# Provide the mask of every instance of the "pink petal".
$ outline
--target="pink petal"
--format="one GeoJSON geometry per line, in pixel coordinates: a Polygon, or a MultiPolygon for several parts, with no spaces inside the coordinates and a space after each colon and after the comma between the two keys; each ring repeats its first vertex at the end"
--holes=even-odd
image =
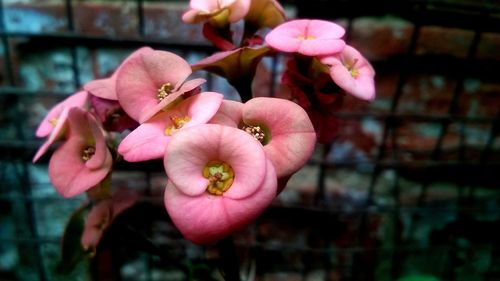
{"type": "Polygon", "coordinates": [[[283,23],[272,30],[265,38],[266,42],[272,47],[281,51],[288,52],[297,52],[309,56],[314,56],[332,54],[340,51],[345,47],[345,42],[340,39],[345,33],[344,29],[340,26],[334,23],[328,21],[303,19],[299,20],[295,20],[283,23]]]}
{"type": "Polygon", "coordinates": [[[224,197],[237,198],[243,198],[252,194],[261,185],[265,170],[265,157],[261,144],[248,134],[239,129],[213,124],[206,124],[184,129],[173,135],[170,143],[166,151],[166,156],[164,160],[164,164],[168,177],[180,191],[186,195],[193,196],[204,194],[209,181],[203,177],[202,172],[207,163],[214,160],[223,161],[231,166],[235,174],[233,186],[245,185],[245,189],[230,189],[224,193],[224,197]]]}
{"type": "Polygon", "coordinates": [[[48,136],[54,127],[50,121],[54,119],[58,119],[65,106],[69,108],[74,107],[82,107],[87,103],[88,93],[85,91],[80,91],[70,96],[64,100],[53,107],[42,121],[37,129],[36,134],[37,137],[44,137],[48,136]]]}
{"type": "Polygon", "coordinates": [[[330,75],[336,84],[347,92],[358,98],[369,101],[373,100],[375,97],[375,86],[374,81],[375,71],[371,65],[357,50],[350,46],[346,46],[340,54],[321,58],[321,62],[326,65],[330,66],[330,75]],[[358,73],[357,77],[353,77],[348,69],[343,65],[347,63],[353,64],[358,73]]]}
{"type": "Polygon", "coordinates": [[[245,17],[249,10],[251,1],[249,0],[244,0],[228,1],[226,0],[226,2],[235,2],[231,4],[228,3],[223,5],[230,5],[229,10],[230,8],[230,14],[228,20],[228,21],[232,23],[237,22],[245,17]]]}
{"type": "Polygon", "coordinates": [[[117,100],[116,87],[116,79],[117,73],[121,66],[126,63],[130,59],[138,56],[144,54],[154,51],[149,47],[142,47],[129,55],[120,65],[109,78],[105,78],[101,79],[93,80],[85,84],[83,88],[90,93],[95,96],[105,99],[113,100],[117,100]]]}
{"type": "Polygon", "coordinates": [[[115,89],[116,79],[116,78],[117,77],[113,76],[109,78],[98,79],[90,81],[84,85],[84,89],[93,95],[102,98],[112,100],[118,100],[115,89]]]}
{"type": "Polygon", "coordinates": [[[235,101],[227,100],[223,100],[221,105],[218,111],[208,123],[217,124],[233,127],[238,127],[242,119],[242,113],[243,103],[235,101]]]}
{"type": "Polygon", "coordinates": [[[43,143],[36,153],[32,161],[34,163],[39,160],[40,157],[47,152],[48,148],[60,137],[61,137],[62,132],[65,127],[69,109],[68,107],[64,107],[62,111],[58,118],[56,125],[50,134],[46,142],[43,143]]]}
{"type": "Polygon", "coordinates": [[[165,135],[164,132],[165,129],[164,114],[147,123],[142,124],[124,138],[118,147],[118,153],[123,156],[124,159],[129,162],[137,162],[155,159],[161,159],[164,155],[166,147],[169,141],[170,137],[165,135]]]}
{"type": "Polygon", "coordinates": [[[54,186],[59,193],[65,197],[71,197],[86,191],[100,182],[108,173],[111,168],[112,162],[111,154],[107,148],[96,120],[88,113],[78,108],[74,108],[69,111],[68,116],[69,136],[66,142],[57,149],[52,156],[49,163],[49,176],[54,186]],[[96,150],[94,155],[86,162],[82,160],[82,152],[86,147],[94,144],[96,150]]]}
{"type": "Polygon", "coordinates": [[[190,80],[186,81],[184,84],[180,85],[179,89],[178,89],[170,94],[160,102],[153,106],[146,108],[140,113],[139,120],[140,123],[144,123],[149,119],[162,110],[175,100],[184,94],[202,85],[207,80],[200,78],[190,80]]]}
{"type": "Polygon", "coordinates": [[[165,153],[165,149],[170,141],[171,136],[165,135],[165,129],[173,125],[169,117],[189,117],[190,119],[180,130],[193,126],[208,122],[216,112],[222,101],[223,95],[212,92],[205,92],[188,98],[177,106],[165,112],[162,112],[141,125],[123,139],[118,148],[118,152],[123,155],[125,160],[131,162],[143,161],[163,158],[165,153]]]}
{"type": "Polygon", "coordinates": [[[342,51],[346,44],[343,40],[339,39],[316,39],[314,40],[302,40],[299,48],[296,52],[309,56],[317,56],[336,53],[342,51]]]}
{"type": "Polygon", "coordinates": [[[270,141],[264,145],[264,151],[275,167],[277,176],[281,178],[295,172],[303,166],[308,160],[313,152],[316,140],[316,135],[312,124],[307,114],[302,107],[288,100],[277,98],[272,98],[261,97],[251,99],[244,105],[242,118],[245,124],[250,125],[263,125],[269,130],[270,136],[270,141]]]}
{"type": "Polygon", "coordinates": [[[224,196],[215,196],[204,193],[194,197],[189,196],[184,193],[170,181],[165,189],[164,202],[167,210],[175,225],[185,237],[189,240],[199,244],[206,244],[215,242],[236,231],[241,229],[253,221],[272,201],[276,195],[276,176],[272,164],[268,162],[266,165],[264,179],[258,190],[249,196],[239,200],[232,199],[224,196]]]}
{"type": "MultiPolygon", "coordinates": [[[[219,1],[217,0],[191,0],[190,3],[190,8],[193,9],[206,13],[211,13],[220,8],[219,1]]],[[[232,0],[233,3],[236,0],[232,0]]]]}
{"type": "Polygon", "coordinates": [[[259,189],[249,197],[238,200],[224,200],[224,204],[228,213],[228,220],[231,224],[233,229],[239,229],[247,225],[261,214],[262,211],[269,206],[277,194],[277,180],[275,170],[272,164],[268,159],[266,163],[266,171],[263,182],[259,189]]]}
{"type": "Polygon", "coordinates": [[[142,114],[149,109],[158,105],[157,90],[164,84],[171,83],[174,89],[178,89],[183,84],[185,79],[191,74],[191,67],[185,60],[175,54],[164,51],[154,51],[131,58],[121,66],[117,74],[116,88],[118,99],[123,108],[134,120],[139,121],[142,114]]]}

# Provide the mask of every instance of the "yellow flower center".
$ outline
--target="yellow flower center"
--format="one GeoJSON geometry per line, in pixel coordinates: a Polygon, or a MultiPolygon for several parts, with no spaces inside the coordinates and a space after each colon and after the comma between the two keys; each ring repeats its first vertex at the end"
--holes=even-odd
{"type": "Polygon", "coordinates": [[[82,152],[82,156],[81,157],[84,162],[86,162],[92,158],[92,157],[95,153],[95,147],[91,146],[87,146],[82,152]]]}
{"type": "Polygon", "coordinates": [[[187,116],[181,117],[175,116],[171,116],[169,117],[172,123],[172,125],[166,128],[165,127],[164,133],[165,135],[170,136],[178,130],[182,128],[184,125],[190,121],[190,118],[187,116]]]}
{"type": "Polygon", "coordinates": [[[359,74],[359,72],[357,68],[355,68],[355,66],[358,61],[358,59],[354,59],[354,61],[347,61],[342,64],[347,68],[347,69],[350,73],[353,78],[357,78],[359,74]]]}
{"type": "Polygon", "coordinates": [[[54,127],[56,127],[58,120],[58,119],[54,117],[55,118],[51,118],[49,121],[50,124],[54,127]]]}
{"type": "Polygon", "coordinates": [[[305,36],[307,35],[300,35],[296,37],[301,40],[312,40],[316,39],[316,37],[309,35],[305,36]]]}
{"type": "Polygon", "coordinates": [[[168,83],[163,84],[157,91],[157,97],[159,101],[161,101],[167,97],[172,91],[174,87],[172,85],[169,81],[168,83]]]}
{"type": "Polygon", "coordinates": [[[264,142],[266,135],[264,131],[261,127],[257,125],[257,126],[244,125],[240,128],[251,135],[260,142],[263,143],[265,143],[264,142]]]}
{"type": "Polygon", "coordinates": [[[232,184],[234,180],[234,172],[231,166],[225,162],[219,161],[209,161],[205,166],[203,170],[203,176],[208,179],[208,183],[206,191],[211,194],[220,196],[229,189],[232,184]]]}

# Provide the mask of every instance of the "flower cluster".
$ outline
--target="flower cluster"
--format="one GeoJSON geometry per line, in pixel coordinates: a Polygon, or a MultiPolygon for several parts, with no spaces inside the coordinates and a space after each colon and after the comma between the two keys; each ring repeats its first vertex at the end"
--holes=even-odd
{"type": "Polygon", "coordinates": [[[55,106],[40,124],[36,136],[47,138],[34,157],[34,163],[52,146],[56,148],[49,162],[49,176],[56,190],[65,198],[87,193],[96,203],[88,218],[82,241],[86,247],[94,247],[112,218],[134,203],[136,196],[126,196],[118,200],[111,190],[111,175],[114,164],[119,161],[138,162],[162,159],[168,181],[164,194],[165,207],[174,224],[187,239],[200,244],[215,242],[246,226],[260,214],[285,187],[289,178],[305,165],[313,152],[317,140],[327,142],[335,135],[330,125],[331,111],[337,107],[345,92],[367,101],[374,98],[373,68],[357,51],[342,40],[344,29],[334,23],[318,20],[287,20],[283,8],[276,0],[191,0],[189,9],[181,19],[187,23],[203,23],[203,35],[220,51],[192,65],[175,53],[143,47],[130,54],[110,77],[88,82],[77,92],[55,106]],[[288,53],[289,57],[281,84],[289,90],[289,97],[260,97],[259,89],[251,88],[263,57],[278,53],[288,53]],[[241,101],[227,100],[222,93],[203,91],[205,79],[191,77],[193,72],[204,70],[224,77],[240,94],[241,101]],[[234,23],[244,21],[244,31],[239,34],[233,30],[234,23]]]}

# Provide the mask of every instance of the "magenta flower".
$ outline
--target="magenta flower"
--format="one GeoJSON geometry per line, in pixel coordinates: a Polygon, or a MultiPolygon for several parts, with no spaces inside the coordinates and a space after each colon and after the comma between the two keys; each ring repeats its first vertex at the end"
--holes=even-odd
{"type": "Polygon", "coordinates": [[[267,159],[260,143],[245,132],[231,127],[214,124],[205,124],[183,130],[173,136],[168,148],[164,162],[167,175],[169,179],[165,192],[164,200],[166,208],[175,225],[186,238],[198,244],[205,244],[214,242],[246,226],[260,214],[271,202],[276,195],[277,181],[273,166],[267,159]]]}
{"type": "Polygon", "coordinates": [[[45,137],[49,135],[58,123],[65,122],[61,118],[61,114],[65,108],[79,107],[83,108],[87,102],[88,98],[88,93],[85,91],[80,91],[70,96],[64,100],[53,107],[48,113],[39,125],[36,132],[36,137],[45,137]]]}
{"type": "Polygon", "coordinates": [[[106,145],[105,138],[102,130],[95,118],[89,113],[79,108],[72,108],[68,113],[68,131],[66,141],[55,151],[50,160],[49,165],[49,176],[53,185],[59,193],[65,197],[72,197],[88,190],[102,181],[106,176],[110,170],[112,165],[112,157],[106,145]]]}
{"type": "Polygon", "coordinates": [[[198,23],[208,21],[215,26],[221,26],[241,20],[248,12],[251,0],[190,0],[190,9],[182,15],[182,20],[187,23],[198,23]]]}
{"type": "Polygon", "coordinates": [[[333,81],[340,87],[352,95],[361,99],[370,101],[375,98],[375,88],[374,81],[375,71],[368,61],[354,48],[350,46],[346,46],[342,52],[332,56],[328,56],[321,59],[322,63],[330,67],[330,74],[333,81]]]}
{"type": "Polygon", "coordinates": [[[117,74],[123,64],[127,63],[127,61],[131,59],[140,55],[150,53],[148,52],[153,52],[153,49],[146,47],[142,47],[131,54],[127,57],[113,73],[110,77],[106,78],[93,80],[85,84],[83,88],[87,91],[93,95],[104,99],[113,100],[117,100],[116,87],[116,80],[117,74]]]}
{"type": "Polygon", "coordinates": [[[308,160],[312,154],[316,140],[316,134],[313,126],[307,114],[302,107],[291,101],[279,98],[259,97],[250,100],[241,106],[222,107],[226,112],[221,117],[218,113],[211,122],[222,121],[222,124],[227,125],[235,124],[261,142],[264,147],[265,153],[274,166],[278,178],[283,178],[291,175],[300,169],[308,160]],[[227,118],[237,118],[241,115],[241,119],[233,119],[233,122],[227,121],[227,118]],[[241,109],[241,113],[236,112],[241,109]]]}
{"type": "Polygon", "coordinates": [[[116,79],[116,89],[119,102],[126,113],[132,118],[140,123],[143,123],[165,108],[172,102],[182,95],[199,87],[205,80],[201,79],[186,80],[192,72],[190,65],[182,58],[170,52],[154,50],[154,51],[140,54],[129,59],[121,66],[116,79]]]}
{"type": "Polygon", "coordinates": [[[108,131],[122,132],[128,129],[135,129],[139,124],[129,116],[126,114],[117,100],[113,100],[101,98],[90,94],[90,102],[92,106],[93,111],[98,119],[102,124],[104,129],[108,131]]]}
{"type": "Polygon", "coordinates": [[[345,31],[342,27],[332,22],[320,20],[301,19],[299,20],[293,20],[282,24],[273,29],[264,39],[271,47],[284,52],[299,53],[308,56],[330,55],[341,51],[345,47],[345,42],[340,38],[344,35],[345,31]]]}
{"type": "Polygon", "coordinates": [[[214,115],[220,107],[223,97],[221,94],[212,92],[205,92],[189,97],[178,105],[168,110],[157,115],[138,127],[122,140],[118,148],[118,153],[122,154],[126,161],[133,162],[143,161],[164,158],[165,150],[173,134],[182,129],[201,124],[207,123],[214,115]]]}
{"type": "Polygon", "coordinates": [[[86,251],[94,251],[97,247],[104,233],[112,223],[115,218],[136,203],[139,198],[138,194],[136,192],[126,189],[119,189],[111,198],[103,200],[93,206],[86,218],[81,240],[82,245],[86,251]]]}

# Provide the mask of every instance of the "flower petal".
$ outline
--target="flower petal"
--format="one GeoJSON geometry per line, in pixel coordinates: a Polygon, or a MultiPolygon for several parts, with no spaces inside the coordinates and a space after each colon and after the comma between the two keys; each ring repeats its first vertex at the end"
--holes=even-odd
{"type": "Polygon", "coordinates": [[[209,180],[203,177],[202,172],[209,161],[223,161],[231,166],[235,175],[233,185],[238,185],[242,182],[246,189],[230,189],[223,194],[232,198],[243,198],[254,193],[262,182],[265,171],[265,155],[259,142],[243,131],[238,129],[214,124],[205,124],[181,130],[173,136],[167,150],[164,164],[168,177],[181,192],[190,196],[197,196],[205,193],[209,180]]]}
{"type": "Polygon", "coordinates": [[[36,137],[45,137],[49,135],[52,130],[53,130],[54,126],[51,122],[55,120],[59,119],[59,116],[65,107],[71,108],[74,107],[82,107],[86,104],[88,97],[88,93],[85,91],[80,91],[70,96],[64,100],[53,107],[39,125],[36,132],[36,137]]]}
{"type": "Polygon", "coordinates": [[[253,221],[272,201],[276,195],[276,188],[277,184],[276,177],[272,164],[267,160],[264,178],[263,182],[254,193],[240,200],[231,199],[225,196],[216,196],[204,193],[194,197],[187,195],[174,185],[172,181],[169,181],[165,190],[164,199],[164,203],[167,210],[175,225],[185,237],[185,238],[198,244],[206,244],[215,242],[229,235],[233,232],[241,229],[253,221]]]}
{"type": "Polygon", "coordinates": [[[218,111],[208,123],[217,124],[233,127],[238,127],[242,119],[242,113],[243,103],[235,101],[227,100],[223,100],[221,105],[218,111]]]}
{"type": "Polygon", "coordinates": [[[68,114],[68,118],[69,136],[65,143],[60,146],[54,153],[51,158],[49,164],[49,176],[54,186],[59,193],[65,197],[71,197],[86,191],[97,184],[105,178],[111,168],[112,162],[111,154],[107,148],[96,120],[88,113],[78,108],[72,108],[68,114]],[[94,145],[95,147],[95,153],[86,163],[82,158],[82,153],[85,148],[94,145]]]}
{"type": "Polygon", "coordinates": [[[333,54],[340,51],[344,48],[345,42],[340,38],[344,35],[345,31],[342,27],[332,22],[320,20],[299,19],[286,22],[276,27],[266,36],[265,41],[272,47],[281,51],[288,52],[295,52],[309,56],[313,56],[333,54]]]}
{"type": "Polygon", "coordinates": [[[277,176],[281,178],[295,172],[303,166],[308,160],[313,152],[316,140],[316,135],[312,124],[307,114],[302,107],[288,100],[277,98],[272,98],[261,97],[254,98],[245,103],[243,110],[243,122],[247,125],[262,125],[270,132],[270,141],[264,145],[264,151],[275,167],[277,176]]]}
{"type": "Polygon", "coordinates": [[[189,117],[189,121],[178,130],[183,130],[189,127],[205,123],[209,121],[219,108],[223,98],[222,94],[211,92],[205,92],[188,98],[177,106],[165,112],[159,114],[142,124],[123,139],[118,148],[118,153],[122,154],[126,161],[133,162],[164,158],[165,150],[170,140],[171,136],[165,134],[165,128],[173,126],[170,117],[181,117],[179,118],[189,117]]]}
{"type": "Polygon", "coordinates": [[[82,88],[87,91],[93,95],[104,99],[117,100],[116,87],[116,77],[119,70],[122,65],[127,63],[130,59],[149,52],[154,51],[149,47],[142,47],[129,55],[120,65],[109,78],[98,79],[87,82],[82,88]]]}
{"type": "Polygon", "coordinates": [[[121,66],[117,76],[116,87],[118,99],[123,108],[134,120],[139,121],[144,113],[150,108],[156,107],[160,102],[157,96],[159,88],[166,83],[170,83],[173,89],[178,89],[184,82],[187,77],[192,73],[190,65],[183,59],[175,54],[169,52],[156,50],[145,54],[141,54],[135,57],[131,58],[121,66]]]}
{"type": "Polygon", "coordinates": [[[47,152],[48,148],[60,137],[65,127],[69,109],[68,107],[64,107],[62,111],[58,118],[56,125],[50,134],[47,140],[41,146],[36,153],[32,161],[34,163],[39,160],[40,157],[47,152]]]}
{"type": "Polygon", "coordinates": [[[144,108],[144,110],[140,113],[139,118],[139,122],[142,123],[146,122],[148,120],[166,107],[171,103],[184,94],[198,87],[207,80],[201,78],[198,78],[187,81],[179,87],[179,89],[173,92],[157,104],[148,108],[144,108]]]}

